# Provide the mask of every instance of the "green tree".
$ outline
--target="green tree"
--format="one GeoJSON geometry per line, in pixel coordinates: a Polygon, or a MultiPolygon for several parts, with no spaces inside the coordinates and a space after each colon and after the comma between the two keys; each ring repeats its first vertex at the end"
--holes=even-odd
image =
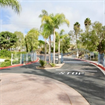
{"type": "Polygon", "coordinates": [[[53,49],[53,62],[55,65],[55,29],[58,29],[60,25],[63,25],[61,24],[66,23],[69,27],[69,21],[66,19],[64,14],[62,14],[64,13],[60,14],[59,13],[55,15],[53,14],[48,15],[50,16],[45,16],[42,18],[42,22],[48,21],[53,30],[53,40],[54,44],[53,49]]]}
{"type": "Polygon", "coordinates": [[[17,43],[16,41],[15,48],[16,46],[19,50],[23,48],[25,44],[24,36],[22,32],[20,32],[17,31],[13,33],[16,34],[17,38],[17,43]]]}
{"type": "Polygon", "coordinates": [[[98,51],[100,54],[104,52],[105,50],[105,26],[101,26],[103,25],[99,22],[94,22],[92,25],[92,30],[87,33],[85,32],[81,34],[81,40],[83,43],[83,45],[86,45],[88,50],[91,51],[93,51],[98,50],[98,51]]]}
{"type": "Polygon", "coordinates": [[[64,34],[63,36],[64,30],[63,29],[59,32],[61,33],[57,33],[56,31],[55,35],[56,33],[56,40],[58,47],[58,63],[60,63],[60,57],[59,59],[60,51],[60,44],[61,40],[66,36],[64,34]]]}
{"type": "Polygon", "coordinates": [[[8,49],[16,43],[17,39],[16,34],[6,31],[5,32],[1,32],[0,35],[0,49],[8,49]]]}
{"type": "Polygon", "coordinates": [[[41,40],[39,40],[39,44],[38,44],[41,49],[44,47],[45,43],[45,41],[41,40]]]}
{"type": "Polygon", "coordinates": [[[46,24],[45,23],[41,34],[45,40],[45,60],[46,62],[46,57],[47,45],[47,41],[46,41],[50,34],[50,31],[46,28],[46,24]]]}
{"type": "Polygon", "coordinates": [[[49,37],[49,62],[51,62],[50,55],[51,57],[51,35],[53,32],[53,28],[48,18],[49,16],[47,11],[46,10],[42,10],[42,14],[39,15],[39,17],[43,19],[42,20],[41,29],[43,27],[47,28],[45,29],[50,32],[49,37]],[[44,18],[44,23],[43,21],[44,18]]]}
{"type": "Polygon", "coordinates": [[[63,35],[66,36],[61,40],[61,44],[60,48],[61,46],[61,51],[64,53],[68,52],[68,51],[70,47],[70,38],[68,34],[63,35]]]}
{"type": "Polygon", "coordinates": [[[31,29],[25,37],[25,43],[27,52],[35,51],[38,47],[39,42],[38,41],[39,32],[38,29],[33,29],[35,28],[31,29]]]}
{"type": "Polygon", "coordinates": [[[2,7],[9,6],[13,8],[11,9],[13,9],[18,13],[20,13],[21,7],[21,6],[17,0],[0,0],[0,6],[2,7]]]}
{"type": "Polygon", "coordinates": [[[74,30],[76,38],[76,43],[77,55],[77,59],[79,55],[78,50],[77,41],[78,35],[80,31],[80,26],[79,22],[76,22],[74,25],[74,30]]]}
{"type": "Polygon", "coordinates": [[[90,18],[86,18],[84,22],[85,27],[87,31],[88,31],[91,24],[91,22],[90,18]]]}

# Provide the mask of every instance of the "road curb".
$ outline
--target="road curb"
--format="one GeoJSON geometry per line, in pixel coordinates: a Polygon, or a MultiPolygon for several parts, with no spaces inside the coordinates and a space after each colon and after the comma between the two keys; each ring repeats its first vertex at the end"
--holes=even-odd
{"type": "Polygon", "coordinates": [[[39,61],[39,59],[38,57],[36,61],[29,62],[25,64],[19,64],[10,66],[4,67],[0,67],[0,70],[8,68],[16,67],[26,65],[28,65],[39,61]]]}
{"type": "Polygon", "coordinates": [[[87,62],[94,65],[100,69],[103,73],[105,76],[105,67],[101,66],[103,65],[90,61],[81,59],[74,58],[78,60],[80,60],[86,62],[87,62]]]}

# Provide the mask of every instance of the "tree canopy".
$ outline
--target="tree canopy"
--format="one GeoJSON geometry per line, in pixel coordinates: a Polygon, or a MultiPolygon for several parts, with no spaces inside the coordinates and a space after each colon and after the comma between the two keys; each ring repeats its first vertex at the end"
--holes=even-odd
{"type": "Polygon", "coordinates": [[[15,46],[16,47],[20,48],[18,49],[23,49],[21,48],[25,45],[24,36],[22,32],[15,31],[14,34],[16,34],[17,38],[17,40],[15,46]]]}
{"type": "Polygon", "coordinates": [[[25,41],[26,47],[27,52],[35,51],[38,47],[39,42],[38,41],[39,32],[38,29],[33,29],[35,28],[31,29],[25,37],[25,41]]]}
{"type": "Polygon", "coordinates": [[[86,18],[84,22],[84,23],[86,30],[89,30],[90,24],[91,26],[91,22],[90,18],[86,18]]]}
{"type": "Polygon", "coordinates": [[[92,25],[92,30],[88,31],[90,32],[85,32],[81,34],[81,40],[83,43],[83,45],[86,45],[88,50],[93,51],[97,50],[99,53],[103,53],[105,50],[105,26],[101,26],[103,25],[101,23],[96,21],[96,23],[95,21],[92,25]]]}
{"type": "Polygon", "coordinates": [[[16,43],[17,39],[16,34],[6,31],[5,32],[1,32],[0,35],[0,49],[8,49],[16,43]]]}

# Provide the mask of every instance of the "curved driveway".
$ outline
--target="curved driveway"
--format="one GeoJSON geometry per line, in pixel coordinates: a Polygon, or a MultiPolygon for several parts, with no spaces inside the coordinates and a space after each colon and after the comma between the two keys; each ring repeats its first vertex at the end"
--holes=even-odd
{"type": "Polygon", "coordinates": [[[98,68],[93,65],[86,62],[81,61],[73,59],[68,58],[64,58],[64,60],[65,64],[59,69],[41,70],[36,69],[36,66],[40,64],[36,63],[19,67],[14,68],[10,68],[2,70],[0,70],[0,73],[23,73],[39,75],[44,76],[58,80],[68,85],[78,91],[81,95],[85,97],[85,98],[90,104],[91,105],[105,105],[105,76],[98,68]]]}

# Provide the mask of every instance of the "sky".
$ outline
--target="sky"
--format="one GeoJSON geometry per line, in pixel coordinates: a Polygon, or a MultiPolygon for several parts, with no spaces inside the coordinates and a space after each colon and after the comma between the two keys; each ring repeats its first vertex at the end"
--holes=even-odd
{"type": "MultiPolygon", "coordinates": [[[[12,32],[19,31],[23,33],[25,37],[26,33],[33,28],[41,29],[40,28],[41,22],[41,18],[39,18],[39,16],[42,12],[42,10],[46,10],[48,13],[49,14],[53,13],[54,14],[59,13],[63,13],[68,20],[69,20],[70,24],[69,28],[66,24],[64,24],[59,27],[60,28],[55,30],[59,32],[62,29],[66,30],[65,31],[65,33],[67,33],[71,30],[73,30],[73,24],[75,24],[75,22],[79,22],[81,26],[81,29],[85,29],[84,25],[84,21],[86,18],[90,18],[92,23],[96,22],[94,21],[98,21],[104,25],[105,25],[105,0],[17,0],[20,2],[22,9],[20,13],[21,14],[17,14],[11,7],[0,7],[0,32],[4,31],[8,31],[12,32]]],[[[40,41],[41,39],[43,40],[42,36],[39,37],[40,41]]]]}

